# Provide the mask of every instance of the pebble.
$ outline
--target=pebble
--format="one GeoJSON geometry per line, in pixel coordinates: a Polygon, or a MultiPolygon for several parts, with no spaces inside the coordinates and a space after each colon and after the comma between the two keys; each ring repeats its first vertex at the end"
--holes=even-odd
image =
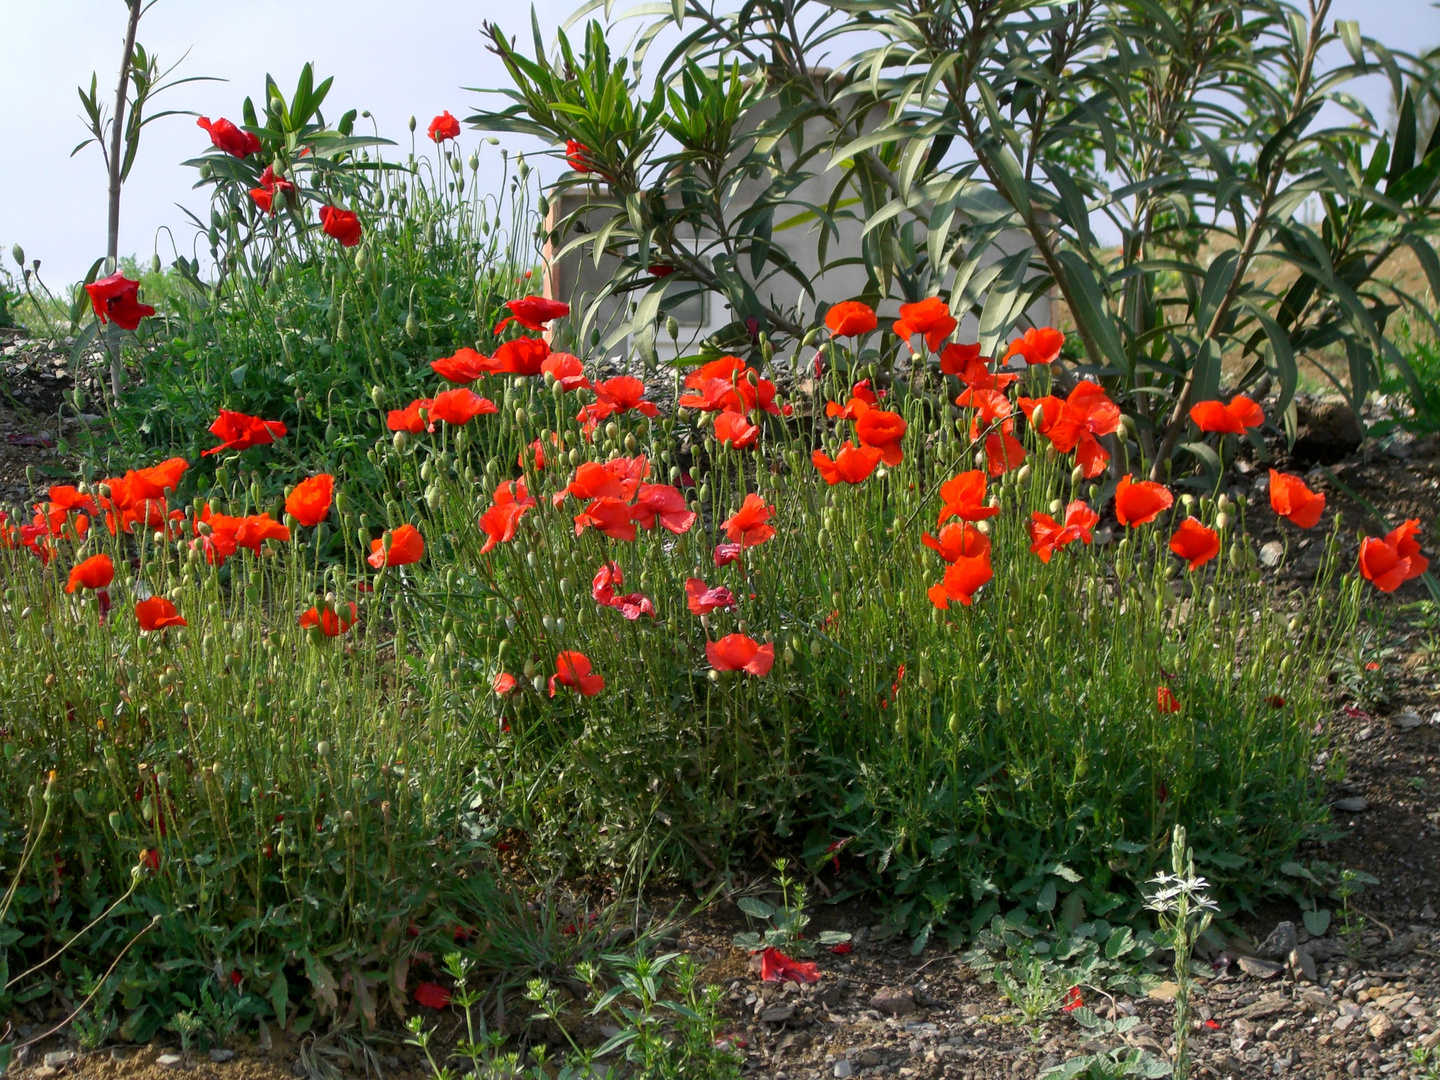
{"type": "Polygon", "coordinates": [[[76,1052],[72,1050],[64,1050],[45,1053],[43,1060],[43,1066],[58,1069],[73,1062],[76,1058],[76,1052]]]}
{"type": "Polygon", "coordinates": [[[1371,1038],[1378,1042],[1382,1042],[1388,1039],[1393,1033],[1395,1029],[1395,1024],[1388,1015],[1382,1012],[1375,1015],[1369,1023],[1368,1030],[1371,1038]]]}
{"type": "Polygon", "coordinates": [[[236,1055],[236,1051],[230,1049],[218,1048],[214,1048],[209,1051],[209,1057],[212,1062],[217,1063],[224,1063],[233,1059],[236,1055]]]}
{"type": "Polygon", "coordinates": [[[790,1019],[794,1012],[796,1007],[792,1004],[765,1009],[760,1014],[760,1021],[768,1023],[782,1023],[790,1019]]]}
{"type": "Polygon", "coordinates": [[[1391,725],[1401,730],[1410,730],[1420,726],[1424,721],[1420,714],[1412,710],[1405,710],[1389,718],[1391,725]]]}
{"type": "Polygon", "coordinates": [[[883,1014],[899,1017],[908,1015],[916,1011],[916,1007],[913,992],[907,988],[882,987],[869,1001],[870,1007],[883,1014]]]}
{"type": "Polygon", "coordinates": [[[1362,796],[1353,796],[1337,800],[1332,804],[1335,809],[1345,813],[1357,813],[1365,811],[1369,805],[1368,800],[1362,796]]]}
{"type": "Polygon", "coordinates": [[[172,1053],[163,1054],[156,1058],[155,1062],[156,1066],[164,1068],[177,1069],[183,1066],[185,1060],[181,1055],[172,1053]]]}
{"type": "Polygon", "coordinates": [[[1270,979],[1277,975],[1283,970],[1282,965],[1253,957],[1243,956],[1239,958],[1239,965],[1246,974],[1259,979],[1270,979]]]}
{"type": "Polygon", "coordinates": [[[1298,946],[1291,950],[1288,956],[1288,960],[1292,973],[1297,980],[1312,983],[1319,981],[1315,962],[1308,951],[1302,947],[1298,946]]]}
{"type": "Polygon", "coordinates": [[[1284,544],[1278,540],[1274,540],[1265,544],[1260,548],[1259,557],[1261,564],[1269,569],[1278,566],[1284,557],[1284,544]]]}
{"type": "Polygon", "coordinates": [[[1159,1001],[1170,1001],[1175,999],[1179,991],[1179,985],[1173,981],[1165,981],[1150,989],[1147,996],[1152,1000],[1159,1001]]]}
{"type": "Polygon", "coordinates": [[[832,1075],[839,1080],[852,1076],[853,1072],[853,1067],[848,1059],[842,1059],[834,1063],[832,1070],[832,1075]]]}
{"type": "Polygon", "coordinates": [[[1297,929],[1294,923],[1288,920],[1279,922],[1257,950],[1259,956],[1274,959],[1286,958],[1298,945],[1297,929]]]}

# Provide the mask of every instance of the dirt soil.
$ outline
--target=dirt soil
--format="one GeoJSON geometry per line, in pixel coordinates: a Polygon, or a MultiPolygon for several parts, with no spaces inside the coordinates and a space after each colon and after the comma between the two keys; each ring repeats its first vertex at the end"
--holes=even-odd
{"type": "MultiPolygon", "coordinates": [[[[1438,1077],[1411,1061],[1416,1049],[1440,1049],[1440,692],[1435,679],[1440,633],[1416,622],[1413,605],[1429,595],[1418,580],[1377,603],[1394,618],[1365,699],[1336,692],[1335,719],[1347,777],[1333,792],[1339,839],[1302,855],[1365,871],[1380,879],[1354,901],[1364,920],[1359,941],[1308,935],[1298,908],[1275,905],[1233,929],[1200,989],[1192,1039],[1198,1076],[1212,1078],[1438,1077]],[[1273,931],[1296,951],[1259,956],[1273,931]]],[[[704,965],[708,979],[725,987],[726,1040],[745,1056],[745,1074],[761,1080],[895,1076],[939,1080],[1028,1080],[1069,1057],[1106,1046],[1060,1011],[1030,1029],[1007,1002],[941,945],[911,956],[907,941],[877,939],[879,927],[860,904],[819,909],[814,929],[846,929],[855,936],[852,953],[818,957],[822,978],[814,985],[764,983],[731,937],[747,926],[732,905],[720,904],[685,926],[676,943],[704,965]]],[[[1394,519],[1419,518],[1429,537],[1440,500],[1440,439],[1399,438],[1350,451],[1343,437],[1294,455],[1272,445],[1276,467],[1300,473],[1328,498],[1326,521],[1307,538],[1272,546],[1265,572],[1282,588],[1304,584],[1318,565],[1323,526],[1340,510],[1351,535],[1380,528],[1363,505],[1330,481],[1331,476],[1394,519]]],[[[265,1034],[263,1050],[254,1039],[239,1040],[234,1059],[222,1063],[156,1046],[46,1059],[69,1048],[58,1036],[27,1050],[14,1071],[19,1080],[166,1080],[179,1074],[203,1080],[270,1080],[302,1074],[331,1080],[364,1072],[365,1062],[336,1055],[317,1071],[315,1053],[265,1034]]],[[[65,465],[54,446],[61,396],[72,386],[64,355],[0,337],[0,500],[27,497],[26,466],[59,472],[65,465]]],[[[1163,1055],[1170,1046],[1174,1008],[1162,989],[1150,997],[1110,999],[1086,988],[1085,1001],[1104,1015],[1138,1017],[1124,1040],[1163,1055]]],[[[1251,498],[1250,526],[1262,544],[1283,537],[1266,508],[1267,465],[1242,461],[1230,492],[1251,498]]],[[[420,1060],[396,1038],[369,1061],[388,1078],[425,1077],[420,1060]]]]}

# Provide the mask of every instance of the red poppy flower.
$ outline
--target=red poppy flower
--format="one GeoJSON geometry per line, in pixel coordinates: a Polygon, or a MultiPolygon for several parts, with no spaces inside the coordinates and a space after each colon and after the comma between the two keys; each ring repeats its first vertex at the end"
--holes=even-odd
{"type": "Polygon", "coordinates": [[[577,651],[561,651],[556,658],[556,673],[550,677],[548,682],[549,696],[553,698],[556,694],[557,685],[576,689],[584,696],[593,696],[601,692],[605,685],[603,677],[593,674],[593,666],[588,657],[577,651]]]}
{"type": "Polygon", "coordinates": [[[1363,576],[1383,592],[1392,592],[1405,582],[1422,575],[1428,569],[1428,559],[1421,555],[1420,544],[1413,538],[1420,528],[1419,519],[1410,519],[1382,539],[1367,537],[1362,542],[1359,555],[1359,568],[1363,576]]]}
{"type": "Polygon", "coordinates": [[[575,532],[577,536],[589,528],[595,528],[611,539],[633,542],[636,538],[636,529],[632,514],[632,507],[620,499],[607,496],[593,500],[581,513],[574,516],[575,532]]]}
{"type": "Polygon", "coordinates": [[[825,325],[833,336],[849,336],[856,337],[874,331],[878,325],[875,312],[870,306],[858,301],[843,301],[830,307],[825,318],[825,325]]]}
{"type": "Polygon", "coordinates": [[[427,133],[431,140],[437,144],[443,141],[457,139],[460,133],[460,122],[446,110],[434,117],[428,126],[427,133]]]}
{"type": "Polygon", "coordinates": [[[138,302],[139,282],[130,280],[118,272],[85,286],[98,321],[102,324],[112,321],[123,329],[133,331],[138,327],[141,318],[155,315],[155,308],[138,302]]]}
{"type": "Polygon", "coordinates": [[[740,559],[744,547],[739,543],[717,543],[713,551],[713,557],[714,565],[718,568],[726,566],[740,559]]]}
{"type": "Polygon", "coordinates": [[[976,521],[991,518],[1001,513],[999,507],[985,505],[987,481],[985,473],[978,469],[961,473],[942,484],[939,490],[942,502],[937,523],[942,525],[952,517],[967,521],[976,521]]]}
{"type": "Polygon", "coordinates": [[[277,421],[268,421],[231,410],[221,409],[217,418],[209,428],[210,432],[223,441],[220,445],[202,452],[202,456],[208,456],[228,450],[242,450],[255,446],[267,445],[286,435],[288,430],[284,423],[277,421]]]}
{"type": "Polygon", "coordinates": [[[160,596],[155,596],[135,604],[135,613],[141,629],[146,632],[154,632],[172,626],[187,626],[186,620],[179,615],[175,606],[170,600],[160,596]]]}
{"type": "Polygon", "coordinates": [[[717,443],[737,449],[744,449],[754,445],[759,435],[759,428],[738,412],[724,411],[716,415],[713,432],[717,443]]]}
{"type": "Polygon", "coordinates": [[[450,1004],[452,995],[449,990],[433,982],[422,982],[416,987],[414,995],[416,1003],[424,1007],[436,1010],[446,1008],[450,1004]]]}
{"type": "Polygon", "coordinates": [[[1157,710],[1163,714],[1172,714],[1181,710],[1181,705],[1167,686],[1162,685],[1157,688],[1157,710]]]}
{"type": "Polygon", "coordinates": [[[900,319],[893,324],[893,331],[915,352],[909,340],[916,334],[923,334],[930,351],[939,351],[942,343],[957,327],[957,320],[950,314],[947,303],[937,297],[931,297],[916,303],[902,304],[899,309],[900,319]]]}
{"type": "Polygon", "coordinates": [[[993,575],[989,548],[974,556],[961,556],[950,565],[941,582],[931,586],[927,593],[932,603],[942,610],[947,609],[951,602],[958,601],[965,606],[971,606],[975,593],[992,579],[993,575]]]}
{"type": "Polygon", "coordinates": [[[1133,481],[1131,474],[1127,474],[1119,480],[1115,494],[1115,507],[1117,519],[1122,526],[1133,527],[1147,524],[1173,505],[1173,494],[1161,484],[1150,481],[1133,481]]]}
{"type": "Polygon", "coordinates": [[[1028,329],[1021,338],[1013,340],[1005,356],[1006,360],[1015,355],[1020,355],[1030,365],[1050,364],[1059,357],[1065,338],[1062,332],[1051,327],[1041,327],[1028,329]]]}
{"type": "Polygon", "coordinates": [[[707,659],[714,670],[722,672],[742,671],[758,677],[764,677],[771,671],[774,661],[774,643],[761,644],[744,634],[732,633],[716,641],[707,641],[706,646],[707,659]]]}
{"type": "Polygon", "coordinates": [[[1083,1006],[1083,1000],[1079,986],[1072,986],[1068,991],[1061,1007],[1062,1011],[1067,1012],[1072,1012],[1083,1006]]]}
{"type": "Polygon", "coordinates": [[[529,509],[536,505],[536,500],[530,496],[524,479],[501,482],[494,491],[492,506],[479,518],[479,527],[487,534],[487,541],[480,552],[487,553],[498,544],[513,540],[520,520],[529,509]]]}
{"type": "MultiPolygon", "coordinates": [[[[530,459],[534,469],[538,471],[545,469],[547,462],[542,441],[538,436],[526,447],[531,451],[530,459]]],[[[517,466],[523,469],[526,468],[526,454],[523,448],[517,457],[517,466]]],[[[553,432],[551,434],[553,444],[558,446],[559,441],[557,433],[553,432]]]]}
{"type": "Polygon", "coordinates": [[[644,529],[653,529],[657,523],[674,534],[681,535],[689,531],[697,519],[697,515],[687,507],[683,494],[672,485],[654,485],[642,483],[638,490],[635,504],[631,512],[633,520],[644,529]]]}
{"type": "Polygon", "coordinates": [[[152,500],[164,498],[166,494],[175,490],[183,473],[188,470],[188,464],[183,458],[175,457],[166,460],[154,466],[128,472],[123,479],[128,486],[130,497],[135,500],[152,500]]]}
{"type": "Polygon", "coordinates": [[[1190,409],[1189,416],[1202,432],[1243,435],[1246,429],[1260,426],[1265,422],[1262,407],[1245,395],[1237,395],[1227,404],[1222,404],[1217,400],[1199,402],[1190,409]]]}
{"type": "Polygon", "coordinates": [[[114,567],[110,556],[102,553],[90,557],[75,566],[70,573],[65,591],[73,594],[77,588],[84,588],[93,590],[102,589],[110,585],[114,578],[114,567]]]}
{"type": "Polygon", "coordinates": [[[871,408],[866,410],[855,420],[855,432],[862,446],[870,447],[881,450],[882,461],[891,466],[900,464],[903,459],[901,443],[907,429],[907,422],[897,413],[871,408]]]}
{"type": "Polygon", "coordinates": [[[882,457],[882,451],[874,447],[856,447],[847,439],[833,460],[819,449],[812,452],[812,463],[829,486],[833,486],[841,482],[852,485],[861,483],[871,476],[882,457]]]}
{"type": "Polygon", "coordinates": [[[589,149],[585,144],[573,139],[568,139],[566,145],[566,161],[576,173],[589,174],[592,170],[588,160],[589,149]]]}
{"type": "Polygon", "coordinates": [[[329,205],[320,208],[319,216],[323,231],[346,247],[352,247],[359,244],[363,230],[357,215],[353,212],[329,205]]]}
{"type": "Polygon", "coordinates": [[[990,553],[991,540],[976,527],[966,522],[954,522],[939,530],[938,538],[927,533],[922,534],[922,543],[938,553],[945,562],[953,564],[962,558],[976,558],[990,553]]]}
{"type": "Polygon", "coordinates": [[[293,183],[281,177],[276,177],[272,166],[267,165],[260,179],[260,186],[249,190],[250,197],[265,214],[275,213],[274,198],[276,194],[293,193],[296,189],[293,183]]]}
{"type": "Polygon", "coordinates": [[[1058,411],[1058,416],[1050,418],[1048,403],[1055,399],[1047,398],[1030,404],[1041,408],[1040,422],[1032,421],[1040,433],[1047,437],[1058,452],[1067,454],[1073,450],[1086,478],[1098,476],[1109,460],[1109,454],[1098,442],[1097,437],[1117,432],[1121,423],[1121,411],[1097,383],[1085,379],[1075,387],[1058,411]]]}
{"type": "Polygon", "coordinates": [[[303,527],[315,527],[328,516],[333,499],[334,479],[331,474],[319,474],[296,485],[286,500],[285,507],[286,513],[295,518],[303,527]]]}
{"type": "Polygon", "coordinates": [[[539,296],[529,296],[507,301],[506,306],[512,313],[498,323],[493,331],[495,335],[499,335],[506,325],[513,321],[534,332],[544,331],[548,322],[569,314],[570,308],[567,303],[539,296]]]}
{"type": "Polygon", "coordinates": [[[594,389],[597,399],[596,404],[603,407],[605,417],[635,410],[648,417],[655,417],[659,410],[654,403],[644,399],[645,388],[641,379],[622,375],[596,383],[594,389]]]}
{"type": "Polygon", "coordinates": [[[617,457],[605,463],[585,462],[580,465],[566,488],[551,497],[557,507],[567,494],[581,499],[612,498],[627,501],[634,497],[641,481],[649,472],[648,461],[642,454],[632,458],[617,457]]]}
{"type": "Polygon", "coordinates": [[[1093,529],[1100,517],[1083,500],[1076,500],[1067,505],[1063,524],[1055,521],[1050,515],[1038,512],[1033,513],[1028,529],[1032,542],[1030,549],[1044,562],[1048,563],[1055,551],[1077,540],[1089,545],[1093,540],[1093,529]]]}
{"type": "Polygon", "coordinates": [[[290,531],[285,525],[272,519],[268,513],[256,514],[239,519],[233,534],[236,544],[257,553],[265,540],[272,539],[287,543],[290,538],[290,531]]]}
{"type": "Polygon", "coordinates": [[[738,605],[733,592],[726,586],[709,587],[702,579],[692,577],[687,579],[685,586],[688,608],[693,614],[704,615],[716,610],[734,610],[738,605]]]}
{"type": "Polygon", "coordinates": [[[1019,468],[1025,462],[1026,452],[1024,447],[1008,430],[990,431],[986,436],[984,442],[988,472],[991,476],[998,477],[1009,471],[1019,468]]]}
{"type": "Polygon", "coordinates": [[[514,675],[502,671],[496,675],[492,681],[492,689],[494,693],[500,696],[508,695],[518,687],[518,681],[514,675]]]}
{"type": "Polygon", "coordinates": [[[94,514],[99,511],[93,496],[81,493],[77,488],[67,485],[52,485],[46,493],[52,511],[60,511],[67,512],[79,510],[94,514]]]}
{"type": "Polygon", "coordinates": [[[387,429],[393,431],[402,431],[412,434],[421,434],[427,430],[429,411],[433,403],[432,398],[417,398],[402,410],[391,410],[387,412],[387,429]],[[421,415],[423,409],[425,416],[421,415]]]}
{"type": "Polygon", "coordinates": [[[592,596],[600,605],[617,609],[631,622],[643,615],[654,617],[654,606],[652,600],[640,593],[618,595],[616,590],[623,585],[623,576],[619,566],[611,562],[602,565],[592,580],[592,596]]]}
{"type": "Polygon", "coordinates": [[[213,146],[231,155],[242,159],[261,150],[262,146],[257,136],[250,132],[244,131],[225,118],[212,121],[207,117],[202,116],[197,119],[197,126],[208,132],[213,146]]]}
{"type": "Polygon", "coordinates": [[[551,352],[541,364],[541,375],[552,374],[563,390],[567,392],[582,388],[591,388],[591,384],[585,374],[582,362],[572,354],[551,352]]]}
{"type": "Polygon", "coordinates": [[[1019,380],[1020,375],[992,372],[988,362],[979,355],[979,344],[970,345],[954,344],[947,345],[942,352],[940,364],[942,373],[956,376],[971,390],[994,390],[1003,391],[1019,380]]]}
{"type": "Polygon", "coordinates": [[[725,410],[748,413],[758,408],[774,415],[789,414],[789,406],[782,410],[776,403],[776,387],[770,380],[762,378],[739,357],[726,356],[704,364],[686,377],[684,384],[687,389],[703,391],[700,395],[682,395],[678,402],[681,407],[694,408],[704,411],[718,411],[725,410]]]}
{"type": "Polygon", "coordinates": [[[739,542],[742,548],[752,547],[764,542],[774,536],[776,531],[769,523],[774,511],[758,494],[751,493],[747,495],[740,509],[721,524],[730,540],[739,542]]]}
{"type": "Polygon", "coordinates": [[[1220,551],[1220,538],[1218,532],[1204,525],[1195,517],[1186,517],[1173,535],[1169,546],[1172,553],[1189,562],[1189,570],[1193,571],[1216,557],[1220,551]]]}
{"type": "Polygon", "coordinates": [[[318,627],[326,637],[335,637],[346,633],[358,619],[358,607],[353,601],[348,603],[348,619],[327,605],[322,610],[314,605],[299,617],[299,627],[304,628],[318,627]]]}
{"type": "Polygon", "coordinates": [[[460,385],[465,385],[473,382],[485,373],[493,372],[497,367],[491,359],[467,347],[463,347],[450,357],[443,357],[431,362],[432,369],[445,380],[460,385]]]}
{"type": "Polygon", "coordinates": [[[839,418],[849,421],[854,421],[869,408],[878,402],[877,396],[870,386],[870,381],[866,379],[858,382],[852,387],[850,400],[843,406],[836,402],[828,402],[826,406],[826,416],[832,418],[839,418]]]}
{"type": "Polygon", "coordinates": [[[462,426],[477,416],[498,413],[498,407],[490,400],[475,393],[467,388],[459,387],[437,393],[427,410],[432,427],[435,421],[443,422],[455,426],[462,426]]]}
{"type": "Polygon", "coordinates": [[[142,849],[140,856],[140,865],[146,869],[150,874],[158,873],[161,865],[161,857],[158,849],[142,849]]]}
{"type": "Polygon", "coordinates": [[[550,352],[548,344],[542,339],[537,338],[521,337],[503,343],[496,350],[493,360],[496,372],[524,376],[533,376],[542,374],[543,364],[550,352]]]}
{"type": "Polygon", "coordinates": [[[800,962],[792,959],[774,947],[766,947],[761,954],[761,980],[768,982],[777,982],[790,981],[807,984],[818,982],[821,977],[818,965],[812,962],[800,962]]]}
{"type": "Polygon", "coordinates": [[[1301,478],[1271,469],[1269,473],[1271,506],[1277,515],[1284,517],[1300,528],[1311,528],[1318,523],[1325,506],[1326,498],[1324,494],[1312,491],[1301,478]]]}
{"type": "Polygon", "coordinates": [[[377,569],[414,564],[423,558],[425,551],[424,541],[418,530],[412,525],[407,523],[384,535],[390,539],[389,552],[385,551],[385,537],[371,541],[371,553],[367,560],[371,566],[377,569]]]}

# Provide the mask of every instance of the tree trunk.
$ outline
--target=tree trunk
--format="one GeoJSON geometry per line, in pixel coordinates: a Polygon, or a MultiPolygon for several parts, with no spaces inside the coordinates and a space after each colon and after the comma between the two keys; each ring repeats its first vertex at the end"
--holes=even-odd
{"type": "MultiPolygon", "coordinates": [[[[107,270],[112,273],[118,270],[118,243],[124,121],[136,35],[142,7],[142,0],[128,0],[129,16],[117,87],[108,158],[109,172],[108,207],[107,270]]],[[[112,322],[109,326],[107,342],[110,359],[110,377],[112,396],[117,403],[123,384],[124,375],[121,360],[119,328],[112,322]]]]}

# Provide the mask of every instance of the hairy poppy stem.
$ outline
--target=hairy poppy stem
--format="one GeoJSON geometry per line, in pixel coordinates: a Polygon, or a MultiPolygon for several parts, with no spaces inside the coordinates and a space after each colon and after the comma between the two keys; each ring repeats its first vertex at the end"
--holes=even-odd
{"type": "MultiPolygon", "coordinates": [[[[107,262],[111,272],[118,270],[118,242],[120,201],[123,169],[122,142],[127,93],[131,80],[133,59],[138,23],[142,13],[142,0],[128,0],[129,15],[116,92],[116,101],[110,136],[110,147],[107,161],[109,173],[107,245],[107,262]]],[[[120,351],[120,327],[111,321],[106,342],[110,358],[110,376],[112,396],[117,404],[123,384],[123,370],[120,351]]]]}

